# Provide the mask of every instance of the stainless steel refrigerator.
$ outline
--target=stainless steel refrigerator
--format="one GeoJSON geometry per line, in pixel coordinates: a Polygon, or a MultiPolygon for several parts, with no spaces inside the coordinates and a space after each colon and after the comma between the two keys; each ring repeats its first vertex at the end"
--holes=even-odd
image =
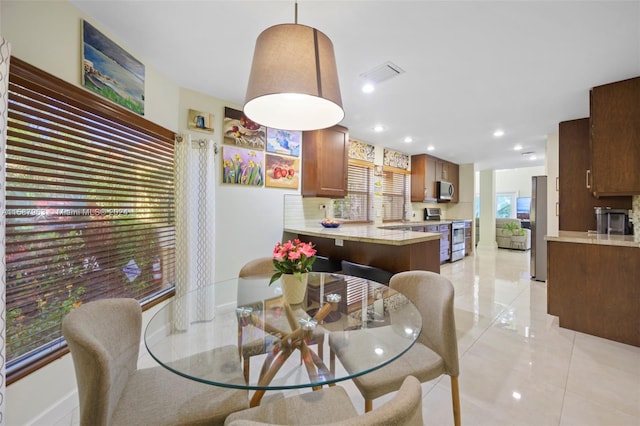
{"type": "Polygon", "coordinates": [[[547,232],[547,176],[532,176],[532,188],[530,214],[531,236],[531,251],[530,258],[531,264],[530,271],[532,278],[538,281],[546,281],[547,277],[547,245],[545,239],[547,232]]]}

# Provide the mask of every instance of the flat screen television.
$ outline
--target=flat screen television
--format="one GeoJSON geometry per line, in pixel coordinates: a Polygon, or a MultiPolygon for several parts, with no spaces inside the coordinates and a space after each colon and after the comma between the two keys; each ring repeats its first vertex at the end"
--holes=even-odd
{"type": "Polygon", "coordinates": [[[518,219],[530,219],[531,197],[518,197],[516,201],[516,213],[518,219]]]}

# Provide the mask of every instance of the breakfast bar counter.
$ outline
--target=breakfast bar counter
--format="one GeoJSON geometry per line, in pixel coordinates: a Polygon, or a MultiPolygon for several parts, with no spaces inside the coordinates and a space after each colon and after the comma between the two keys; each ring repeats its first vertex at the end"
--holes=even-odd
{"type": "Polygon", "coordinates": [[[409,270],[426,270],[440,273],[440,234],[410,230],[411,223],[399,223],[394,224],[386,223],[381,225],[365,224],[358,225],[344,224],[337,228],[324,228],[321,224],[307,225],[289,225],[284,228],[285,238],[296,238],[313,243],[319,255],[377,267],[394,273],[409,270]],[[399,226],[404,229],[391,229],[399,226]]]}
{"type": "Polygon", "coordinates": [[[640,346],[640,283],[640,244],[630,235],[611,235],[580,232],[561,231],[557,234],[547,236],[547,313],[559,317],[559,326],[566,328],[636,346],[640,346]]]}

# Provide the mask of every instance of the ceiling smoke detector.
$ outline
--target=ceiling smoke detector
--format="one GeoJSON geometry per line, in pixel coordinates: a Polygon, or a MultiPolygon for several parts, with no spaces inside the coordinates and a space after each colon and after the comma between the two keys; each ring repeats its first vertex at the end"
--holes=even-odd
{"type": "Polygon", "coordinates": [[[364,80],[370,83],[376,84],[387,80],[397,76],[405,72],[403,69],[389,61],[388,61],[368,71],[361,74],[360,75],[364,80]]]}

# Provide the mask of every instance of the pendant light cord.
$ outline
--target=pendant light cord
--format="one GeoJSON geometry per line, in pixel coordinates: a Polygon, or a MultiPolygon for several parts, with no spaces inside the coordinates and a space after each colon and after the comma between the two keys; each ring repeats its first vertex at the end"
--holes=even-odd
{"type": "Polygon", "coordinates": [[[298,24],[298,4],[296,0],[295,5],[294,23],[297,24],[298,24]]]}

